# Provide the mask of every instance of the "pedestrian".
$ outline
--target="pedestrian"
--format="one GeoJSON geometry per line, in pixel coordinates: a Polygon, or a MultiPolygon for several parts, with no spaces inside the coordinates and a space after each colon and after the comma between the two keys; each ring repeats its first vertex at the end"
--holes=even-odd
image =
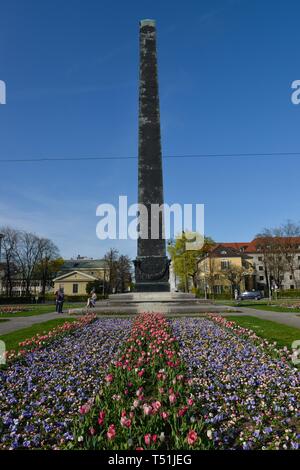
{"type": "Polygon", "coordinates": [[[63,313],[64,294],[64,292],[60,289],[58,292],[58,313],[63,313]]]}
{"type": "Polygon", "coordinates": [[[94,290],[92,292],[91,290],[90,297],[88,299],[87,304],[87,308],[94,308],[96,305],[97,296],[94,290]]]}
{"type": "Polygon", "coordinates": [[[92,300],[92,306],[95,307],[96,305],[97,296],[95,292],[96,291],[92,291],[91,302],[92,300]]]}
{"type": "Polygon", "coordinates": [[[237,302],[238,299],[238,289],[235,288],[234,293],[234,297],[237,302]]]}
{"type": "Polygon", "coordinates": [[[59,291],[56,291],[55,293],[55,297],[56,311],[58,314],[58,305],[59,291]]]}

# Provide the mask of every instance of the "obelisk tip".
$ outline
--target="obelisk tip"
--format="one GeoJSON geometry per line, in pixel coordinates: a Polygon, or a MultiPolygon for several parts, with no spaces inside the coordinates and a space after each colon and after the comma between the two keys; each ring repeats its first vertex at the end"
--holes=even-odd
{"type": "Polygon", "coordinates": [[[156,25],[156,21],[152,19],[144,19],[140,21],[140,27],[149,26],[155,27],[156,25]]]}

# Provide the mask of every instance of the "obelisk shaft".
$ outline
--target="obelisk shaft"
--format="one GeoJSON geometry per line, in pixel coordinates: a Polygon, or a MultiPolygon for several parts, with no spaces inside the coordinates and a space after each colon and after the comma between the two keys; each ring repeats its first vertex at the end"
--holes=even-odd
{"type": "Polygon", "coordinates": [[[163,230],[163,219],[162,214],[157,218],[151,218],[151,206],[155,204],[162,205],[164,201],[163,196],[163,181],[159,100],[156,42],[156,28],[154,20],[142,20],[140,24],[140,66],[139,89],[139,145],[138,154],[139,158],[138,177],[138,202],[147,208],[148,216],[146,221],[141,217],[141,222],[148,237],[138,239],[136,267],[136,280],[137,290],[143,291],[160,290],[169,290],[168,277],[168,260],[166,256],[166,248],[163,230]],[[156,222],[158,226],[158,237],[153,237],[153,226],[156,222]]]}

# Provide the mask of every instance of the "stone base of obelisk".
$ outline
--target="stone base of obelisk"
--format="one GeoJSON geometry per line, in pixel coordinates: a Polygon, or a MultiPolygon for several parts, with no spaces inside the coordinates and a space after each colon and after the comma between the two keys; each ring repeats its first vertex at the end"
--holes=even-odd
{"type": "Polygon", "coordinates": [[[135,270],[135,291],[139,293],[166,292],[170,292],[169,275],[169,269],[170,261],[167,256],[138,256],[134,262],[135,270]]]}
{"type": "Polygon", "coordinates": [[[194,314],[207,315],[207,313],[218,313],[223,312],[228,308],[220,305],[215,305],[212,300],[198,299],[192,294],[176,292],[131,292],[133,293],[115,294],[110,295],[108,300],[98,301],[95,308],[91,309],[74,309],[70,310],[69,314],[84,314],[88,312],[93,312],[101,316],[105,315],[136,314],[144,312],[158,312],[168,314],[179,314],[185,315],[194,314]]]}

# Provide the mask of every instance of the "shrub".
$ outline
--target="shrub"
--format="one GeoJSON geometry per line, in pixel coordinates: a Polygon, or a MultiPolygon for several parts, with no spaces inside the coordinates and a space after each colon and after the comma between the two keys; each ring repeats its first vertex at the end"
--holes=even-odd
{"type": "Polygon", "coordinates": [[[33,296],[26,297],[24,296],[18,297],[20,296],[15,297],[17,296],[12,297],[0,296],[0,304],[4,305],[21,304],[30,304],[35,302],[33,296]]]}
{"type": "Polygon", "coordinates": [[[278,291],[278,294],[277,294],[279,298],[300,298],[300,290],[292,289],[288,289],[290,290],[284,290],[278,291]]]}

